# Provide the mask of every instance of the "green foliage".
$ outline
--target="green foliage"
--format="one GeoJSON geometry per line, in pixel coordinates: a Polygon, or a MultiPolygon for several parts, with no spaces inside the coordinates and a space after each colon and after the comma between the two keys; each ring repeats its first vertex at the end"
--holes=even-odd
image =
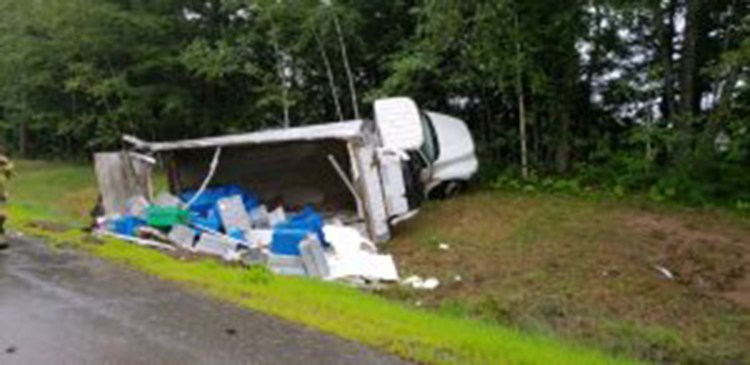
{"type": "Polygon", "coordinates": [[[209,45],[205,39],[195,39],[180,55],[180,60],[185,67],[195,75],[209,81],[216,82],[227,76],[237,72],[243,68],[240,56],[235,53],[235,49],[222,40],[214,46],[209,45]]]}
{"type": "Polygon", "coordinates": [[[412,26],[393,28],[379,20],[363,16],[376,9],[385,16],[408,19],[408,2],[379,1],[326,5],[318,1],[270,1],[218,0],[208,2],[91,0],[17,2],[13,0],[1,0],[0,5],[0,112],[4,142],[17,149],[24,144],[27,152],[37,156],[54,155],[81,156],[97,150],[119,148],[121,134],[129,133],[155,139],[183,138],[275,126],[283,123],[284,107],[288,108],[293,125],[336,119],[321,51],[329,56],[333,75],[332,85],[338,89],[346,118],[352,117],[340,53],[339,36],[345,41],[357,88],[379,84],[384,75],[378,52],[391,52],[412,26]],[[334,26],[334,20],[340,23],[341,35],[334,26]],[[372,41],[376,35],[384,40],[372,41]]]}
{"type": "Polygon", "coordinates": [[[730,162],[703,161],[690,163],[690,169],[656,169],[642,160],[625,155],[614,159],[600,166],[583,168],[575,177],[551,177],[539,178],[534,176],[526,182],[516,174],[507,172],[499,172],[492,178],[485,177],[484,186],[497,190],[531,193],[542,192],[578,196],[607,196],[620,199],[630,195],[642,195],[655,202],[675,202],[693,206],[704,207],[719,206],[742,213],[750,211],[750,194],[746,188],[750,182],[750,171],[730,162]]]}

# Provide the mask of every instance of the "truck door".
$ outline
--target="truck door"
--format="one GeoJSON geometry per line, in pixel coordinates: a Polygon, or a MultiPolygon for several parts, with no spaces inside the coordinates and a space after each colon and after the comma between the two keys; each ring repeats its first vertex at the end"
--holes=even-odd
{"type": "Polygon", "coordinates": [[[377,156],[380,169],[384,198],[388,215],[391,221],[408,216],[419,207],[423,193],[419,177],[422,172],[421,164],[415,163],[414,158],[418,158],[419,149],[424,143],[424,133],[420,111],[415,102],[409,98],[400,97],[377,100],[374,105],[375,121],[381,143],[377,156]]]}
{"type": "Polygon", "coordinates": [[[95,169],[104,210],[106,215],[124,214],[126,210],[126,204],[129,199],[135,196],[140,196],[150,200],[152,194],[151,177],[152,166],[155,161],[150,161],[147,157],[123,151],[124,152],[98,153],[94,154],[95,169]]]}

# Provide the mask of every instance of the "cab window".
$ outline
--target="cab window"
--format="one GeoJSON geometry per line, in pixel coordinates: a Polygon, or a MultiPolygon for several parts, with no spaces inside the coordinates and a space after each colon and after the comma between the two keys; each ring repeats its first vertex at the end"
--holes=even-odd
{"type": "Polygon", "coordinates": [[[424,139],[424,143],[420,149],[422,153],[427,159],[431,163],[435,162],[439,155],[439,146],[436,133],[432,122],[428,115],[422,111],[421,118],[423,127],[424,139]]]}

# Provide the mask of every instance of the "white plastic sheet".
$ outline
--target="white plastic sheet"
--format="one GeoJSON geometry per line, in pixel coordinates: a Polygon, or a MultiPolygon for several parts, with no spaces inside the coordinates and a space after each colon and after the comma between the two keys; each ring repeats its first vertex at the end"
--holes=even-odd
{"type": "Polygon", "coordinates": [[[374,244],[361,235],[355,228],[328,225],[323,228],[326,239],[333,248],[333,252],[327,254],[326,258],[330,271],[327,279],[333,280],[356,277],[380,281],[398,281],[399,277],[395,263],[392,256],[377,254],[374,244]]]}

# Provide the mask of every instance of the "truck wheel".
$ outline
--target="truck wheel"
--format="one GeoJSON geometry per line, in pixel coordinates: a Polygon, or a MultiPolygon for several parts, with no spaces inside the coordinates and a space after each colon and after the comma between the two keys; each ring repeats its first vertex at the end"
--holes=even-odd
{"type": "Polygon", "coordinates": [[[461,181],[446,181],[436,188],[431,192],[431,198],[436,199],[450,199],[455,197],[466,188],[466,183],[461,181]]]}

